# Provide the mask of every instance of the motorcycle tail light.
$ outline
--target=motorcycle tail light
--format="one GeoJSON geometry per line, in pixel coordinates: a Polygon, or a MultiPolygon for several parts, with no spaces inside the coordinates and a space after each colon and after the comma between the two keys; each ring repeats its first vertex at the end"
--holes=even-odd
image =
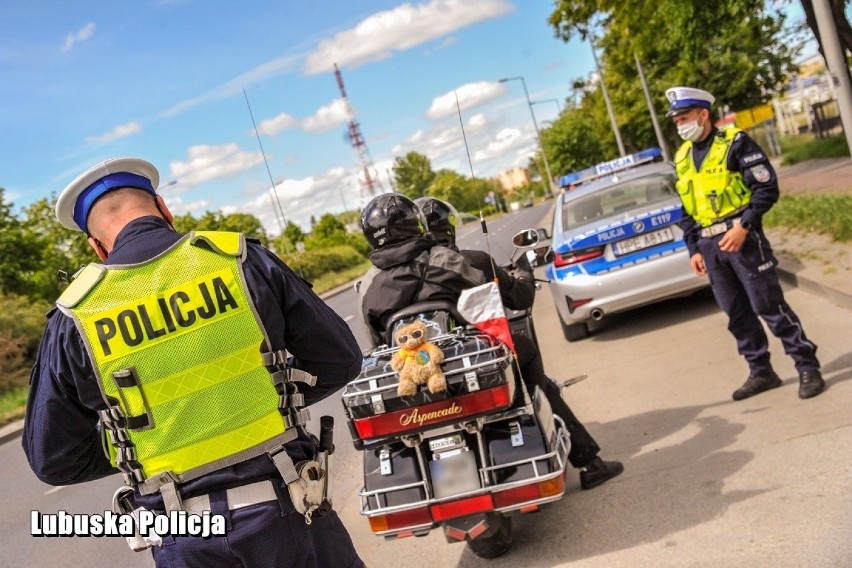
{"type": "Polygon", "coordinates": [[[580,250],[561,253],[556,253],[554,259],[554,265],[558,268],[572,265],[603,256],[605,245],[601,245],[580,250]]]}
{"type": "Polygon", "coordinates": [[[544,481],[493,493],[495,508],[502,508],[548,497],[552,497],[563,493],[565,489],[565,483],[564,476],[561,475],[554,478],[544,481]]]}
{"type": "Polygon", "coordinates": [[[484,413],[493,410],[502,410],[512,403],[512,394],[509,383],[502,385],[424,405],[365,418],[358,418],[353,421],[358,435],[363,439],[392,435],[424,428],[447,422],[457,422],[463,418],[484,413]]]}
{"type": "Polygon", "coordinates": [[[495,507],[489,494],[477,496],[449,502],[432,505],[430,508],[432,516],[435,522],[440,522],[451,519],[479,513],[492,511],[495,507]]]}
{"type": "Polygon", "coordinates": [[[428,507],[423,507],[404,511],[369,517],[369,521],[372,531],[378,533],[393,530],[432,524],[432,519],[428,507]]]}

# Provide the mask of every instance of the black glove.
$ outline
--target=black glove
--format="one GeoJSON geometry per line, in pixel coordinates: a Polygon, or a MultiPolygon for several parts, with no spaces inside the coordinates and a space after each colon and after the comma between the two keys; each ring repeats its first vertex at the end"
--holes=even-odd
{"type": "Polygon", "coordinates": [[[515,265],[518,271],[523,272],[532,273],[533,271],[526,254],[521,254],[515,261],[515,265]]]}
{"type": "Polygon", "coordinates": [[[534,276],[532,272],[530,272],[519,269],[515,271],[514,276],[517,280],[528,282],[534,282],[534,276]]]}

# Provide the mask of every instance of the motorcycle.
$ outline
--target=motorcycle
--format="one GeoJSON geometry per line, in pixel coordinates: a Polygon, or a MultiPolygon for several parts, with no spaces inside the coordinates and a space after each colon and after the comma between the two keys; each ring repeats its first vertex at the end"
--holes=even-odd
{"type": "MultiPolygon", "coordinates": [[[[387,342],[366,357],[359,377],[348,384],[341,396],[354,446],[363,452],[364,485],[360,491],[361,513],[367,517],[374,534],[390,539],[424,535],[441,526],[448,542],[464,542],[478,557],[493,558],[508,552],[512,538],[512,517],[533,512],[563,497],[570,438],[562,420],[553,414],[544,394],[536,387],[531,393],[522,380],[513,353],[506,343],[467,324],[455,305],[443,302],[420,302],[391,316],[386,335],[387,342]],[[397,396],[399,377],[389,364],[398,347],[390,347],[395,329],[416,319],[426,324],[428,340],[444,352],[442,369],[447,381],[447,391],[434,394],[423,388],[413,396],[397,396]]],[[[537,342],[530,310],[508,311],[509,324],[513,334],[525,334],[537,342]]],[[[513,237],[517,249],[534,247],[546,233],[526,229],[513,237]]],[[[553,253],[547,246],[526,252],[531,268],[548,263],[553,253]]]]}

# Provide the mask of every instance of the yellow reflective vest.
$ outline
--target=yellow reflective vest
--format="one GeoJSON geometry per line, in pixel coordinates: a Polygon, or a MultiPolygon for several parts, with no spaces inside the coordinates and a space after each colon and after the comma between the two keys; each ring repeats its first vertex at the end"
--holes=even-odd
{"type": "Polygon", "coordinates": [[[735,137],[742,130],[735,128],[728,128],[715,136],[700,169],[696,170],[692,154],[693,142],[685,141],[676,152],[675,165],[678,177],[676,186],[686,211],[701,227],[707,227],[750,204],[751,190],[745,185],[742,174],[728,170],[727,165],[728,152],[735,137]]]}
{"type": "Polygon", "coordinates": [[[279,409],[279,397],[261,356],[261,346],[270,344],[245,285],[242,268],[246,247],[243,235],[237,233],[195,232],[185,236],[168,250],[145,263],[119,266],[88,265],[56,302],[60,309],[73,318],[84,342],[104,399],[110,409],[100,414],[111,445],[110,459],[135,486],[164,471],[183,481],[266,452],[284,439],[285,424],[279,409]]]}

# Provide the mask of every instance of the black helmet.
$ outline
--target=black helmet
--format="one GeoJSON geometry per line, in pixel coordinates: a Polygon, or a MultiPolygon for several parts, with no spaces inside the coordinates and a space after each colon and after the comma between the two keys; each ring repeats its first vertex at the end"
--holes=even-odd
{"type": "Polygon", "coordinates": [[[443,245],[455,245],[456,229],[460,218],[456,209],[449,203],[430,197],[422,197],[415,200],[425,218],[428,231],[432,234],[436,241],[443,245]]]}
{"type": "Polygon", "coordinates": [[[361,212],[361,227],[368,242],[373,249],[379,248],[415,237],[419,237],[425,234],[426,228],[421,212],[415,203],[406,196],[395,193],[389,193],[380,195],[371,200],[361,212]]]}

